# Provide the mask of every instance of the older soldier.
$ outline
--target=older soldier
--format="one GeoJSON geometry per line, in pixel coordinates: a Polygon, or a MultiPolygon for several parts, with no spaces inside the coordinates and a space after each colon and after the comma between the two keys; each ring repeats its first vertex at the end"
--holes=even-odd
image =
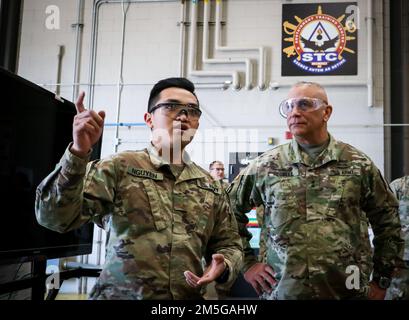
{"type": "Polygon", "coordinates": [[[224,178],[224,172],[225,170],[223,162],[216,160],[212,162],[211,162],[209,166],[209,170],[210,174],[213,178],[216,181],[223,180],[224,178]]]}
{"type": "Polygon", "coordinates": [[[278,146],[257,158],[237,177],[228,190],[237,219],[245,253],[245,278],[259,294],[263,293],[266,299],[358,299],[362,298],[383,299],[385,295],[384,280],[389,279],[400,258],[403,243],[400,237],[400,224],[397,209],[398,203],[373,162],[364,154],[350,145],[334,139],[327,131],[327,124],[332,112],[325,90],[318,84],[301,82],[292,87],[286,100],[281,103],[280,110],[294,138],[290,143],[278,146]],[[258,262],[253,255],[248,241],[251,236],[245,228],[248,220],[244,213],[261,204],[265,206],[262,228],[266,243],[265,261],[258,262]],[[372,268],[372,257],[368,234],[368,219],[375,233],[373,263],[374,281],[368,283],[372,268]]]}
{"type": "Polygon", "coordinates": [[[216,160],[209,164],[209,172],[215,181],[219,181],[220,182],[223,189],[228,189],[226,188],[230,185],[224,180],[225,176],[225,170],[223,162],[216,160]]]}
{"type": "Polygon", "coordinates": [[[90,295],[91,299],[202,299],[201,286],[215,280],[220,282],[233,281],[242,258],[242,249],[235,219],[229,208],[228,197],[218,186],[207,172],[191,161],[184,149],[192,139],[198,126],[201,113],[193,84],[185,78],[170,78],[159,81],[151,90],[145,121],[152,131],[152,141],[145,150],[122,152],[99,161],[88,163],[91,148],[100,138],[103,128],[105,113],[85,110],[83,103],[84,93],[81,94],[76,104],[77,112],[73,127],[73,142],[69,145],[58,166],[37,188],[36,215],[40,224],[58,232],[65,232],[76,228],[90,220],[107,231],[107,246],[106,261],[101,274],[90,295]],[[209,264],[203,273],[201,261],[203,256],[209,264]]]}
{"type": "Polygon", "coordinates": [[[401,233],[405,242],[404,257],[404,268],[398,271],[396,275],[392,280],[390,288],[388,289],[386,298],[394,300],[409,300],[409,175],[395,180],[390,185],[391,189],[399,201],[399,212],[401,223],[401,233]]]}

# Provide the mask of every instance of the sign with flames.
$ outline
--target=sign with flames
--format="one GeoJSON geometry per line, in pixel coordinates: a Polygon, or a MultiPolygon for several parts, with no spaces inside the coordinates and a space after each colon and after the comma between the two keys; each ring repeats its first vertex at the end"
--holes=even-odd
{"type": "Polygon", "coordinates": [[[357,41],[359,22],[359,10],[356,3],[322,3],[318,4],[283,4],[282,43],[282,76],[321,75],[357,75],[357,41]]]}

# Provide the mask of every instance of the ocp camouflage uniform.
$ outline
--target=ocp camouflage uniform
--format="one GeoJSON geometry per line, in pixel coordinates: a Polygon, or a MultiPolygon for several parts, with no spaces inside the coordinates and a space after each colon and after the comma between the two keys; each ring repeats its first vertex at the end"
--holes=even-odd
{"type": "Polygon", "coordinates": [[[219,180],[219,181],[221,185],[224,190],[227,190],[228,186],[229,188],[229,183],[222,179],[223,180],[219,180]]]}
{"type": "Polygon", "coordinates": [[[386,295],[386,299],[401,300],[409,300],[409,175],[395,180],[390,185],[391,189],[399,201],[399,212],[401,224],[401,235],[405,242],[404,257],[404,268],[400,269],[393,279],[386,295]]]}
{"type": "Polygon", "coordinates": [[[397,210],[398,203],[376,167],[366,155],[349,145],[335,140],[331,135],[329,144],[314,161],[301,149],[296,141],[278,146],[255,159],[233,182],[228,191],[242,238],[245,256],[243,272],[247,270],[258,261],[253,254],[249,244],[252,235],[245,229],[248,219],[245,214],[253,207],[264,204],[265,208],[262,225],[266,244],[266,262],[274,269],[278,281],[271,294],[264,297],[268,299],[332,299],[365,298],[368,292],[368,279],[372,269],[372,256],[368,233],[368,218],[374,230],[376,247],[373,259],[375,270],[383,275],[391,273],[396,263],[399,262],[403,244],[399,234],[400,226],[397,210]],[[359,275],[358,282],[347,276],[359,275]],[[353,273],[356,268],[347,266],[358,266],[359,272],[353,273]]]}
{"type": "Polygon", "coordinates": [[[201,262],[203,256],[209,262],[213,253],[223,254],[230,269],[229,282],[233,281],[241,265],[242,253],[241,241],[237,231],[237,224],[229,206],[227,194],[221,191],[218,184],[214,183],[210,175],[191,161],[186,153],[184,159],[186,166],[177,178],[172,174],[169,164],[160,157],[154,147],[150,146],[147,150],[122,152],[103,160],[91,162],[78,158],[67,149],[58,166],[38,187],[36,202],[36,216],[40,224],[55,231],[64,232],[77,228],[87,222],[92,221],[107,231],[106,261],[100,276],[90,295],[90,299],[201,299],[203,293],[200,288],[192,288],[185,282],[184,271],[189,270],[198,275],[203,273],[201,262]]]}
{"type": "MultiPolygon", "coordinates": [[[[218,283],[214,281],[213,281],[206,286],[206,292],[204,296],[205,300],[222,300],[228,298],[230,291],[231,287],[233,284],[233,282],[223,283],[218,283]]],[[[225,180],[221,179],[222,180],[216,180],[216,183],[220,185],[219,186],[223,192],[225,192],[229,185],[225,180]]],[[[202,264],[206,263],[203,258],[202,264]]]]}

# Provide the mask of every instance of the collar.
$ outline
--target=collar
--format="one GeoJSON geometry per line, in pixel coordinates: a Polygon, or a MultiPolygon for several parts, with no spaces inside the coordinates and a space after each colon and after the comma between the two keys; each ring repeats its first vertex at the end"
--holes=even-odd
{"type": "MultiPolygon", "coordinates": [[[[206,176],[199,168],[191,159],[189,155],[186,151],[183,151],[182,160],[185,165],[185,167],[180,175],[177,180],[177,182],[206,177],[206,176]]],[[[147,148],[147,149],[151,162],[156,169],[158,169],[163,166],[167,165],[169,167],[170,163],[160,156],[158,150],[153,146],[152,141],[147,148]]]]}
{"type": "Polygon", "coordinates": [[[329,135],[330,141],[328,145],[315,160],[314,162],[310,161],[309,157],[303,151],[302,155],[302,150],[295,138],[293,138],[289,146],[289,159],[292,164],[296,164],[301,163],[308,166],[317,167],[321,166],[331,161],[339,161],[342,150],[339,145],[336,139],[330,134],[329,135]]]}
{"type": "MultiPolygon", "coordinates": [[[[157,168],[159,168],[164,165],[170,165],[170,162],[165,160],[164,158],[160,156],[158,151],[151,142],[147,148],[150,159],[153,165],[157,168]]],[[[186,165],[190,165],[193,163],[189,155],[186,151],[183,151],[182,158],[183,163],[186,165]]]]}

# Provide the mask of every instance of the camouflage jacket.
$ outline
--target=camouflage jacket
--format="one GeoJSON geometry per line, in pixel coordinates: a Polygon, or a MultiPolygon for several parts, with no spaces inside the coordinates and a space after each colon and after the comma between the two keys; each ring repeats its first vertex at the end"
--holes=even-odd
{"type": "Polygon", "coordinates": [[[168,165],[151,145],[147,150],[122,152],[102,160],[92,162],[76,157],[67,149],[56,169],[38,186],[36,201],[36,216],[40,224],[55,231],[64,232],[74,229],[91,220],[107,231],[106,261],[100,276],[90,295],[90,299],[201,299],[203,293],[200,288],[192,288],[185,282],[184,271],[189,270],[198,275],[203,274],[202,257],[210,262],[212,253],[223,253],[230,270],[228,282],[232,282],[241,267],[242,248],[237,229],[237,224],[228,204],[228,197],[212,179],[208,173],[192,162],[185,152],[185,167],[176,180],[168,165]]]}
{"type": "Polygon", "coordinates": [[[391,273],[401,254],[403,246],[399,233],[400,225],[397,209],[398,203],[377,168],[366,155],[349,145],[330,137],[330,143],[313,162],[306,153],[302,152],[296,141],[278,146],[255,159],[233,182],[228,190],[233,210],[236,216],[243,242],[245,258],[244,272],[257,261],[248,242],[252,235],[245,229],[248,219],[245,214],[253,207],[264,204],[265,210],[262,220],[262,236],[266,246],[265,261],[275,270],[278,282],[269,298],[276,299],[325,299],[364,298],[368,291],[368,279],[372,269],[372,259],[376,271],[384,275],[391,273]],[[350,266],[357,266],[359,270],[359,283],[351,283],[360,289],[348,289],[346,283],[351,272],[350,266]],[[368,235],[368,219],[372,226],[375,236],[374,242],[375,248],[373,259],[368,235]]]}
{"type": "Polygon", "coordinates": [[[222,188],[224,189],[222,190],[227,190],[229,186],[229,183],[227,182],[223,179],[218,181],[220,182],[222,188]]]}
{"type": "Polygon", "coordinates": [[[392,190],[399,201],[399,213],[402,227],[401,232],[403,238],[405,242],[404,260],[409,261],[409,176],[407,176],[394,180],[390,185],[392,190]]]}

